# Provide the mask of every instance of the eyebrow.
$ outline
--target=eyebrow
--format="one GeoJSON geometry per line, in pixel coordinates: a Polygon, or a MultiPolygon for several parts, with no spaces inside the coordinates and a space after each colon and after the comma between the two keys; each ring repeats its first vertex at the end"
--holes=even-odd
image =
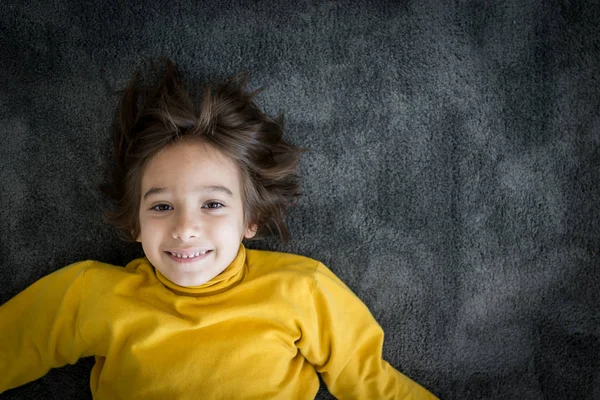
{"type": "MultiPolygon", "coordinates": [[[[224,186],[218,185],[212,185],[210,186],[201,186],[196,188],[196,191],[207,192],[219,192],[225,194],[229,196],[234,196],[231,190],[224,186]]],[[[143,196],[143,200],[145,200],[150,196],[166,192],[169,190],[165,187],[153,187],[148,190],[143,196]]]]}

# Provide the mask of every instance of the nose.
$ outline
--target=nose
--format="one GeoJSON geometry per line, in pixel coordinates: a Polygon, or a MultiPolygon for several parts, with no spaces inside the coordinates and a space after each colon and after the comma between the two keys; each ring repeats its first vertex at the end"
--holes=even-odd
{"type": "Polygon", "coordinates": [[[175,225],[172,231],[172,237],[175,239],[179,239],[183,241],[199,237],[201,233],[201,225],[199,216],[195,216],[193,212],[182,210],[184,211],[180,211],[175,222],[175,225]]]}

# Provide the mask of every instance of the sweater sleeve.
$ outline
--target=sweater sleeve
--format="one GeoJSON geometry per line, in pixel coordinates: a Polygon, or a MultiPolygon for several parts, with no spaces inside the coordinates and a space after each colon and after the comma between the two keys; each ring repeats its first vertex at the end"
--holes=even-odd
{"type": "Polygon", "coordinates": [[[39,280],[11,299],[0,307],[0,393],[42,377],[52,368],[74,363],[81,357],[86,356],[87,347],[81,338],[78,329],[78,315],[82,289],[83,274],[90,261],[84,261],[63,268],[39,280]]]}
{"type": "Polygon", "coordinates": [[[382,358],[382,351],[384,335],[383,331],[366,306],[349,288],[326,267],[319,263],[315,273],[315,280],[311,298],[308,304],[308,323],[304,326],[302,337],[297,344],[304,357],[312,364],[321,375],[330,392],[338,399],[435,399],[437,398],[421,386],[396,370],[382,358]]]}

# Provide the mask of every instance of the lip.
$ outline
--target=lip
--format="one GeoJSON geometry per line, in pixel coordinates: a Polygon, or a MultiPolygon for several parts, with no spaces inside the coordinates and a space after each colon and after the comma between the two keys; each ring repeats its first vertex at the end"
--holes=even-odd
{"type": "MultiPolygon", "coordinates": [[[[206,253],[200,255],[192,258],[182,258],[172,255],[170,251],[165,251],[166,254],[175,262],[183,264],[196,262],[202,260],[206,258],[212,254],[213,250],[207,250],[206,253]]],[[[205,251],[205,250],[189,250],[183,251],[180,250],[172,252],[183,255],[188,255],[196,253],[205,251]]]]}
{"type": "Polygon", "coordinates": [[[164,251],[170,253],[175,253],[188,256],[192,254],[199,253],[212,250],[213,249],[201,248],[189,248],[185,249],[168,249],[164,251]]]}

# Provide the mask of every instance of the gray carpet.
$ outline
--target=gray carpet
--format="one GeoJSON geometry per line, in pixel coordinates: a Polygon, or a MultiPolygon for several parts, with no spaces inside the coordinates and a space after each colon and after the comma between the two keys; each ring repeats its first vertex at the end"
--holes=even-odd
{"type": "MultiPolygon", "coordinates": [[[[303,198],[288,217],[293,239],[285,248],[271,239],[253,246],[303,254],[324,261],[369,307],[386,332],[384,354],[391,364],[445,399],[600,399],[600,181],[600,5],[595,1],[330,1],[202,2],[130,1],[119,4],[74,1],[1,3],[0,14],[0,304],[41,277],[69,263],[90,258],[121,265],[141,254],[140,248],[120,242],[114,229],[103,224],[100,215],[106,202],[96,188],[106,175],[106,156],[110,150],[110,127],[119,94],[135,69],[160,55],[172,58],[191,81],[225,78],[245,69],[250,73],[250,88],[266,87],[257,102],[272,115],[284,112],[289,140],[312,149],[301,162],[303,198]]],[[[3,394],[2,399],[90,399],[88,379],[93,359],[83,359],[75,365],[53,370],[41,379],[3,394]]],[[[318,398],[329,398],[323,389],[318,398]]]]}

